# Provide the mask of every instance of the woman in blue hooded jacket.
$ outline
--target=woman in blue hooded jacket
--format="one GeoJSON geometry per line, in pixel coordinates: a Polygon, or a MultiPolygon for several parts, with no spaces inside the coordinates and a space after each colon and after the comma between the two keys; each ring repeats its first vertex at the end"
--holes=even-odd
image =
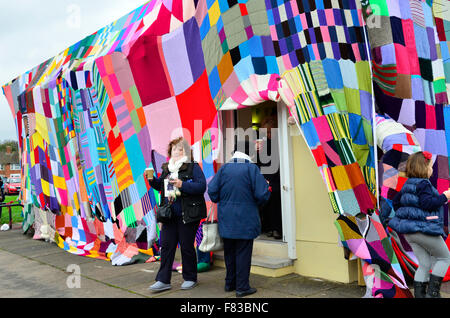
{"type": "Polygon", "coordinates": [[[432,155],[426,151],[412,154],[408,159],[406,169],[407,180],[398,194],[394,197],[393,204],[395,215],[387,224],[395,231],[404,235],[418,260],[419,265],[414,276],[414,294],[416,298],[440,298],[440,286],[450,263],[450,253],[443,239],[443,207],[450,198],[450,189],[440,194],[429,180],[433,172],[432,165],[432,155]],[[432,266],[431,256],[436,258],[436,263],[432,266]]]}
{"type": "Polygon", "coordinates": [[[261,232],[261,223],[259,213],[259,207],[267,202],[270,197],[269,186],[257,166],[251,160],[249,142],[238,142],[232,159],[221,167],[208,186],[208,194],[212,202],[218,203],[218,216],[219,234],[223,238],[226,269],[225,290],[229,291],[236,290],[236,296],[241,297],[255,293],[256,289],[250,287],[249,282],[253,241],[261,232]]]}

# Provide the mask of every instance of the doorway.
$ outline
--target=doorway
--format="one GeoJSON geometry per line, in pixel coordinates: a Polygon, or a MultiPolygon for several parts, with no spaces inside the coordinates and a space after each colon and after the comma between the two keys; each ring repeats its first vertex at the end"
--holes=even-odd
{"type": "Polygon", "coordinates": [[[228,162],[231,158],[236,140],[241,138],[249,140],[254,144],[256,140],[260,146],[260,151],[255,151],[254,162],[260,167],[261,172],[268,181],[272,191],[271,200],[260,210],[260,214],[262,225],[261,234],[258,239],[282,242],[287,242],[287,237],[284,225],[287,221],[283,219],[282,194],[281,177],[280,172],[281,168],[280,151],[279,117],[279,107],[282,107],[275,102],[267,101],[258,105],[234,110],[227,110],[221,111],[221,118],[223,142],[223,162],[228,162]]]}

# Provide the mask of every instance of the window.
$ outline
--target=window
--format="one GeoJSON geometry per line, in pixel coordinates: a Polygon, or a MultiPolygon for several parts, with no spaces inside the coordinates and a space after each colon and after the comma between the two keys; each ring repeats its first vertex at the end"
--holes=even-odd
{"type": "Polygon", "coordinates": [[[0,170],[4,170],[4,168],[3,164],[0,164],[0,170]]]}
{"type": "Polygon", "coordinates": [[[13,170],[21,170],[21,168],[20,164],[11,164],[10,169],[13,170]]]}

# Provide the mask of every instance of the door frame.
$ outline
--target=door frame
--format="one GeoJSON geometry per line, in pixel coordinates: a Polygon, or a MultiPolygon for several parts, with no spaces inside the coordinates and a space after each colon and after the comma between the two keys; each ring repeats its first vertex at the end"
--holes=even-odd
{"type": "Polygon", "coordinates": [[[288,244],[288,255],[290,259],[297,259],[296,244],[296,212],[294,186],[294,171],[292,153],[292,140],[290,133],[288,122],[288,109],[285,103],[280,100],[277,104],[278,133],[280,160],[280,181],[281,195],[282,215],[283,241],[288,244]]]}
{"type": "MultiPolygon", "coordinates": [[[[282,241],[288,244],[288,257],[291,259],[297,259],[296,244],[296,216],[295,201],[293,167],[292,148],[292,139],[290,135],[290,129],[287,120],[289,116],[287,107],[284,102],[280,101],[276,103],[277,110],[278,130],[279,159],[281,198],[282,220],[283,237],[282,241]]],[[[234,129],[238,121],[238,109],[224,112],[219,111],[219,129],[221,133],[222,155],[225,163],[231,149],[230,145],[230,141],[225,140],[225,129],[232,126],[234,129]]]]}

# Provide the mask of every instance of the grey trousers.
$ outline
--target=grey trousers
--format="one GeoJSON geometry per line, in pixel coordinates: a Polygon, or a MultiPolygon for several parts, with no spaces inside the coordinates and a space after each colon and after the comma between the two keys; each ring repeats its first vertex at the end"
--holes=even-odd
{"type": "Polygon", "coordinates": [[[414,280],[418,282],[429,282],[430,271],[432,268],[432,275],[440,277],[444,277],[450,264],[450,253],[448,248],[441,236],[433,236],[420,233],[413,233],[404,235],[418,260],[419,265],[415,275],[414,280]]]}

